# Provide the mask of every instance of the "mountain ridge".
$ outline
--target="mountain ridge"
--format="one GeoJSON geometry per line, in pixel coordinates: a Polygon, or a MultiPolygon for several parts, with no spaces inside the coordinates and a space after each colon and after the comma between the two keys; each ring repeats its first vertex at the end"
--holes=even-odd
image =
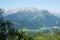
{"type": "MultiPolygon", "coordinates": [[[[24,12],[30,11],[32,12],[37,11],[42,11],[45,9],[40,9],[32,7],[28,7],[22,8],[19,7],[19,8],[9,10],[4,13],[8,14],[15,13],[19,11],[26,11],[24,12]]],[[[46,11],[48,11],[48,10],[44,10],[46,11]]]]}
{"type": "Polygon", "coordinates": [[[43,27],[47,27],[60,26],[59,23],[60,25],[60,18],[57,17],[53,15],[47,10],[43,10],[39,11],[41,10],[37,11],[33,11],[27,10],[29,11],[18,11],[14,13],[11,13],[11,14],[4,17],[7,21],[8,19],[15,23],[15,26],[18,26],[15,28],[21,28],[21,26],[24,28],[33,29],[37,29],[43,27]]]}

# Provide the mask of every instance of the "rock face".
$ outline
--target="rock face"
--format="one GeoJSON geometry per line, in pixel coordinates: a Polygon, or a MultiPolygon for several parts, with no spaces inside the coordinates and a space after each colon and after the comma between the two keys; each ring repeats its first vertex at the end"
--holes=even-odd
{"type": "Polygon", "coordinates": [[[10,21],[14,22],[15,25],[13,26],[16,28],[24,28],[33,29],[37,29],[43,27],[47,27],[60,26],[60,18],[57,17],[51,14],[49,11],[45,10],[39,10],[35,8],[30,8],[32,9],[29,8],[25,9],[27,8],[23,9],[20,8],[19,10],[12,12],[10,12],[11,14],[4,17],[6,20],[12,20],[10,21]]]}

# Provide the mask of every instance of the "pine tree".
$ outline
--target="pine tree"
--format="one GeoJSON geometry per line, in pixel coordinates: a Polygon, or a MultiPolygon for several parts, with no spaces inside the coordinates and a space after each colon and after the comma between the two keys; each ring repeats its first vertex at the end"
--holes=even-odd
{"type": "Polygon", "coordinates": [[[4,11],[3,9],[0,9],[0,40],[6,40],[6,35],[5,37],[6,33],[5,34],[6,31],[6,26],[4,22],[2,14],[4,11]]]}

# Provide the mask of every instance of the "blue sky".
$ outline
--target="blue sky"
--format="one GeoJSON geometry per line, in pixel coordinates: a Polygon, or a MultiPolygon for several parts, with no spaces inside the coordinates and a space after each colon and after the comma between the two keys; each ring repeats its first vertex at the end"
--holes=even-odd
{"type": "Polygon", "coordinates": [[[13,9],[19,7],[33,7],[41,9],[44,9],[55,12],[60,12],[60,0],[0,0],[0,7],[5,9],[6,10],[13,9]]]}

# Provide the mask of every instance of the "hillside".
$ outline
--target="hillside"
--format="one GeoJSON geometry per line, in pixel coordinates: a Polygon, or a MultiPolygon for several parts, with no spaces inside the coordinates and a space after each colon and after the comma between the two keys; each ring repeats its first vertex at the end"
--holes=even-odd
{"type": "MultiPolygon", "coordinates": [[[[37,29],[43,27],[49,27],[47,28],[57,26],[59,27],[60,25],[60,18],[57,17],[53,15],[47,10],[39,10],[35,8],[29,8],[21,9],[20,7],[20,9],[16,11],[17,10],[12,11],[14,12],[10,11],[11,14],[8,15],[4,17],[7,21],[8,19],[12,21],[13,23],[14,21],[15,26],[13,27],[17,28],[24,28],[33,29],[37,29]],[[18,27],[16,27],[16,26],[17,26],[18,27]]],[[[9,13],[8,11],[7,13],[9,13]]]]}

